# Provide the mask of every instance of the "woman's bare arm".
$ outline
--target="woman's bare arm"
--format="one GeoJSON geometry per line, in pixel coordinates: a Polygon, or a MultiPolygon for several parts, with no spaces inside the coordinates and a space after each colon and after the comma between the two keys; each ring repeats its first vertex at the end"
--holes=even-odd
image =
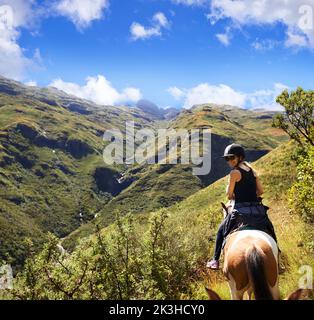
{"type": "Polygon", "coordinates": [[[229,178],[229,182],[227,188],[226,194],[229,200],[235,199],[234,198],[234,193],[235,183],[241,180],[241,174],[239,170],[232,170],[230,173],[229,178]]]}
{"type": "Polygon", "coordinates": [[[260,197],[264,192],[261,182],[258,176],[256,176],[256,189],[257,197],[260,197]]]}

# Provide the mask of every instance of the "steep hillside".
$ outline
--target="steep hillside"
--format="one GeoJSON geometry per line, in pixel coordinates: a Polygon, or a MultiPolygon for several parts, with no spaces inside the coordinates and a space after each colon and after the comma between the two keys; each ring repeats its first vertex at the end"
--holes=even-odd
{"type": "MultiPolygon", "coordinates": [[[[97,132],[101,127],[85,118],[75,114],[58,106],[49,106],[38,101],[14,98],[0,94],[1,105],[0,110],[0,180],[1,242],[0,255],[2,259],[6,253],[18,260],[13,263],[22,264],[23,250],[21,243],[24,236],[30,236],[38,242],[42,242],[45,231],[51,231],[61,237],[66,235],[93,217],[92,213],[98,210],[110,199],[110,189],[106,195],[98,192],[94,174],[98,167],[105,167],[100,155],[102,148],[102,141],[97,132]]],[[[108,179],[114,182],[119,175],[118,169],[108,168],[108,179]]]]}
{"type": "Polygon", "coordinates": [[[254,161],[264,155],[275,147],[281,142],[289,139],[283,131],[271,128],[273,112],[258,112],[246,110],[231,106],[223,106],[211,104],[194,106],[191,110],[183,110],[175,119],[163,124],[163,128],[175,129],[210,128],[212,132],[211,141],[211,170],[209,174],[201,176],[193,176],[191,165],[143,165],[127,171],[125,176],[132,177],[135,171],[138,179],[103,207],[96,219],[82,226],[67,237],[63,243],[68,249],[73,248],[77,239],[92,233],[96,225],[103,227],[113,222],[116,214],[137,213],[149,212],[159,208],[166,207],[189,196],[199,190],[209,185],[227,174],[229,169],[227,165],[221,158],[225,147],[232,142],[242,143],[245,147],[248,161],[254,161]]]}
{"type": "MultiPolygon", "coordinates": [[[[207,299],[204,289],[204,284],[208,285],[215,290],[225,299],[230,299],[228,286],[221,272],[209,271],[204,267],[206,261],[213,253],[213,248],[217,227],[222,218],[221,201],[225,201],[225,187],[227,183],[227,177],[219,180],[208,187],[199,191],[181,202],[164,210],[141,217],[142,227],[138,229],[143,231],[143,238],[138,236],[140,242],[144,241],[147,229],[145,221],[149,221],[149,216],[158,215],[165,211],[168,215],[163,232],[167,239],[168,243],[164,249],[169,255],[168,259],[176,259],[173,255],[177,255],[177,268],[187,264],[190,271],[189,278],[181,281],[189,281],[190,286],[181,292],[176,292],[181,299],[207,299]]],[[[300,275],[299,268],[304,265],[314,267],[314,252],[310,244],[313,238],[313,227],[304,223],[294,211],[289,208],[287,198],[287,192],[296,179],[295,163],[293,159],[295,145],[292,141],[277,148],[252,164],[259,174],[265,190],[264,203],[270,207],[269,215],[274,224],[281,250],[281,264],[282,272],[280,276],[280,287],[283,298],[290,292],[298,288],[300,275]]]]}
{"type": "Polygon", "coordinates": [[[269,150],[277,146],[279,141],[286,141],[287,138],[283,131],[271,127],[273,117],[276,112],[262,111],[258,111],[243,109],[234,106],[224,105],[209,104],[196,105],[191,109],[181,112],[179,116],[171,121],[171,127],[176,128],[200,128],[204,127],[209,128],[216,134],[226,138],[235,137],[239,143],[243,144],[247,149],[269,150]]]}
{"type": "Polygon", "coordinates": [[[143,213],[169,206],[182,200],[225,175],[228,169],[220,157],[225,146],[233,141],[247,141],[245,145],[248,149],[248,160],[254,160],[267,152],[287,137],[279,130],[275,138],[269,139],[265,132],[271,129],[269,116],[258,112],[247,112],[234,107],[228,107],[228,112],[233,114],[237,121],[227,120],[223,114],[227,112],[223,106],[199,106],[190,111],[184,109],[176,119],[169,121],[155,118],[152,114],[136,107],[118,106],[100,106],[88,101],[76,98],[54,88],[29,87],[14,81],[0,77],[0,208],[1,212],[0,221],[0,259],[12,258],[12,265],[22,265],[24,256],[23,237],[28,236],[34,239],[39,249],[47,230],[62,238],[72,233],[67,244],[73,246],[74,240],[94,231],[94,222],[102,226],[106,226],[114,221],[116,213],[143,213]],[[105,145],[101,138],[105,130],[111,128],[125,129],[125,121],[134,121],[137,128],[192,128],[206,127],[213,128],[212,143],[212,170],[208,176],[193,176],[190,165],[120,165],[108,166],[103,162],[102,151],[105,145]],[[260,123],[254,127],[250,122],[260,123]]]}
{"type": "MultiPolygon", "coordinates": [[[[296,179],[296,167],[293,158],[293,153],[296,146],[292,141],[277,148],[261,158],[253,164],[260,176],[265,190],[264,203],[270,207],[269,215],[274,224],[282,254],[281,259],[282,274],[280,276],[280,287],[283,298],[290,292],[298,288],[300,277],[299,268],[305,265],[314,268],[314,252],[311,243],[314,235],[312,226],[305,223],[288,205],[287,192],[296,179]]],[[[181,263],[187,263],[191,260],[190,267],[193,271],[190,276],[191,284],[188,290],[181,294],[180,298],[207,299],[204,289],[205,284],[217,291],[225,299],[230,299],[229,289],[221,272],[209,271],[205,268],[206,260],[212,256],[215,237],[217,228],[222,218],[221,201],[225,201],[225,187],[228,179],[225,177],[167,210],[169,216],[165,233],[170,233],[169,238],[175,237],[175,241],[180,244],[178,248],[185,257],[181,263]]]]}
{"type": "Polygon", "coordinates": [[[111,128],[124,128],[126,120],[136,121],[138,126],[151,127],[152,120],[141,111],[126,107],[109,107],[105,109],[84,100],[78,99],[52,88],[44,89],[29,87],[4,78],[0,78],[0,235],[0,259],[12,259],[13,266],[23,264],[24,248],[22,242],[25,236],[32,237],[39,248],[47,231],[51,231],[59,237],[63,237],[91,219],[112,197],[117,195],[133,181],[120,174],[128,168],[122,165],[109,167],[105,164],[102,157],[103,144],[102,137],[105,130],[111,128]]]}
{"type": "MultiPolygon", "coordinates": [[[[91,237],[81,240],[80,244],[73,253],[61,253],[57,246],[58,239],[50,239],[42,253],[35,259],[30,256],[26,270],[17,276],[15,290],[10,292],[10,298],[35,299],[208,299],[204,287],[206,285],[217,291],[223,299],[231,299],[226,280],[220,271],[207,271],[204,264],[212,254],[217,227],[222,218],[222,212],[220,202],[225,200],[225,188],[227,181],[226,177],[168,208],[163,208],[155,212],[137,215],[130,215],[101,230],[91,237]],[[28,277],[36,272],[31,281],[28,277]]],[[[254,166],[258,171],[265,189],[264,203],[271,207],[269,214],[274,224],[282,253],[280,259],[281,268],[280,283],[281,296],[284,297],[299,286],[301,267],[314,268],[314,253],[311,244],[313,237],[313,227],[305,223],[287,204],[287,191],[296,178],[296,170],[293,156],[295,145],[290,142],[277,148],[257,161],[254,166]]]]}

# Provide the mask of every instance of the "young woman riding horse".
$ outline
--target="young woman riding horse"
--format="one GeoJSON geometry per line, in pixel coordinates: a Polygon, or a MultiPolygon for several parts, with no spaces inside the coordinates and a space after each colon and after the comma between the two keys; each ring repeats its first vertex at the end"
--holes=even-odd
{"type": "MultiPolygon", "coordinates": [[[[260,220],[259,222],[255,221],[248,222],[254,226],[259,224],[260,229],[267,229],[268,233],[277,241],[273,226],[268,218],[265,208],[260,202],[259,198],[263,193],[263,188],[259,179],[256,173],[252,168],[245,160],[245,150],[240,144],[232,144],[227,146],[224,152],[223,158],[227,161],[232,170],[231,171],[229,177],[229,183],[227,187],[226,193],[229,200],[234,200],[234,209],[241,213],[241,208],[246,208],[246,212],[249,206],[251,212],[256,209],[263,214],[259,215],[251,215],[250,219],[257,217],[256,220],[260,220]]],[[[213,259],[207,263],[207,267],[211,269],[219,269],[219,259],[221,252],[224,239],[228,234],[228,232],[233,231],[233,227],[236,227],[236,220],[229,216],[222,222],[217,233],[215,251],[213,259]]]]}

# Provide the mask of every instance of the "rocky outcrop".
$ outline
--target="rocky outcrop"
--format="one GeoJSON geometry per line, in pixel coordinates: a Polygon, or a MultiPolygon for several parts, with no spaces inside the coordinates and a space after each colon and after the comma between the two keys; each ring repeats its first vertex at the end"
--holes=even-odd
{"type": "Polygon", "coordinates": [[[28,139],[35,145],[39,147],[47,147],[53,149],[61,149],[65,151],[70,153],[75,159],[80,159],[94,152],[94,150],[89,144],[84,141],[77,139],[73,138],[69,138],[65,136],[63,136],[56,138],[51,138],[47,137],[47,135],[42,133],[38,130],[31,126],[25,123],[19,123],[12,129],[20,133],[24,138],[28,139]]]}
{"type": "Polygon", "coordinates": [[[272,119],[273,118],[273,114],[267,114],[269,115],[265,115],[257,116],[256,119],[272,119]]]}
{"type": "Polygon", "coordinates": [[[97,167],[93,175],[98,191],[109,193],[113,196],[114,196],[118,195],[121,191],[127,188],[127,187],[136,179],[131,177],[125,178],[118,172],[106,167],[97,167]]]}
{"type": "Polygon", "coordinates": [[[91,111],[87,110],[85,106],[81,104],[72,102],[67,105],[67,107],[70,111],[84,115],[88,115],[92,113],[91,111]]]}
{"type": "Polygon", "coordinates": [[[38,136],[38,134],[37,130],[29,125],[22,123],[18,123],[16,126],[16,130],[20,132],[23,136],[24,137],[28,139],[33,140],[38,136]]]}
{"type": "Polygon", "coordinates": [[[83,141],[76,139],[69,139],[66,143],[65,148],[74,158],[79,159],[80,159],[88,155],[89,154],[94,152],[92,147],[90,145],[83,141]]]}

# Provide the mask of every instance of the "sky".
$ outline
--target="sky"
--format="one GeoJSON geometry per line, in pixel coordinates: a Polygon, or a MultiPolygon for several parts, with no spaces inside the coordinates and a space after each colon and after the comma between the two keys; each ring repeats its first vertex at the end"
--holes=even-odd
{"type": "Polygon", "coordinates": [[[247,108],[281,109],[275,102],[276,96],[285,89],[294,90],[298,86],[308,89],[314,89],[314,0],[127,0],[0,0],[0,74],[31,86],[36,85],[41,87],[52,86],[71,94],[105,105],[135,104],[140,99],[148,99],[163,108],[174,107],[191,108],[194,104],[205,103],[229,104],[247,108]]]}

